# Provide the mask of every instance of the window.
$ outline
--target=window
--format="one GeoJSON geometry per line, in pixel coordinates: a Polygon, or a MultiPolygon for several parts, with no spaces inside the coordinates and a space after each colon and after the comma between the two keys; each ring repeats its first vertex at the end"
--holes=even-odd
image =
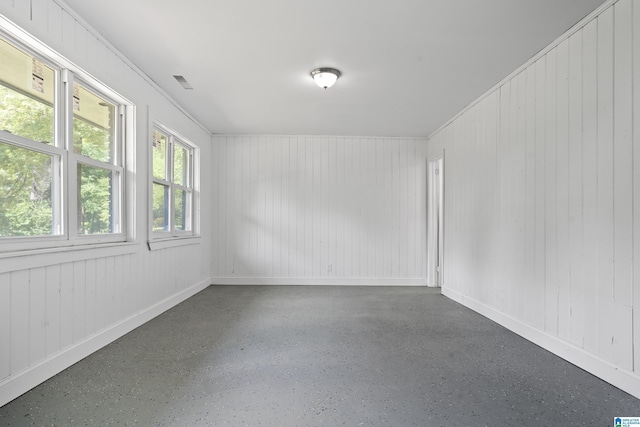
{"type": "Polygon", "coordinates": [[[0,193],[0,251],[30,248],[125,240],[123,205],[124,181],[124,125],[126,105],[120,97],[69,66],[12,41],[0,34],[0,193]]]}
{"type": "Polygon", "coordinates": [[[153,239],[176,236],[194,236],[194,184],[195,180],[194,165],[196,158],[195,147],[182,138],[158,124],[152,130],[151,153],[152,174],[151,185],[151,231],[153,239]]]}

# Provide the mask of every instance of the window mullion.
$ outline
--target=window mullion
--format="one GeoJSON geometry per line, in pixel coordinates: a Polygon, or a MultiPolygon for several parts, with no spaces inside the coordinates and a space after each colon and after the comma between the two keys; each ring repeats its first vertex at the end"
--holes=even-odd
{"type": "Polygon", "coordinates": [[[194,162],[193,155],[193,150],[191,149],[188,152],[187,176],[186,174],[187,181],[186,184],[189,188],[192,188],[194,184],[193,181],[194,176],[193,163],[194,162]]]}
{"type": "Polygon", "coordinates": [[[169,207],[168,211],[169,231],[171,235],[175,235],[175,221],[174,192],[174,178],[173,174],[174,166],[174,147],[175,141],[173,135],[169,135],[167,147],[168,147],[167,160],[167,173],[166,177],[168,182],[169,188],[169,207]]]}
{"type": "Polygon", "coordinates": [[[65,189],[65,181],[64,174],[65,170],[64,165],[66,162],[65,155],[52,157],[51,172],[52,176],[51,189],[51,200],[53,219],[52,217],[53,235],[62,235],[66,234],[65,224],[64,205],[63,197],[65,196],[64,187],[65,189]]]}
{"type": "Polygon", "coordinates": [[[73,77],[71,72],[66,69],[61,70],[62,82],[61,86],[63,94],[62,107],[60,110],[60,128],[61,142],[66,151],[65,157],[67,161],[63,163],[63,170],[66,181],[66,185],[62,186],[68,190],[63,196],[63,211],[66,216],[66,220],[68,236],[72,240],[78,237],[78,224],[77,211],[78,207],[77,162],[77,157],[73,152],[73,77]]]}
{"type": "Polygon", "coordinates": [[[68,164],[68,156],[65,147],[65,127],[63,119],[65,116],[67,77],[67,71],[56,69],[55,75],[54,98],[54,140],[53,144],[56,150],[60,151],[60,156],[56,156],[52,166],[52,172],[54,172],[52,186],[53,224],[55,233],[68,237],[69,230],[68,217],[68,204],[66,200],[68,197],[68,178],[67,174],[68,164]]]}
{"type": "Polygon", "coordinates": [[[124,170],[125,160],[124,144],[122,142],[126,141],[125,132],[125,106],[119,103],[116,110],[117,114],[115,119],[114,146],[114,157],[113,161],[120,170],[117,175],[119,179],[116,191],[115,207],[117,208],[115,218],[115,224],[118,233],[127,234],[125,218],[127,214],[125,211],[126,205],[126,189],[124,184],[126,180],[126,174],[124,170]]]}

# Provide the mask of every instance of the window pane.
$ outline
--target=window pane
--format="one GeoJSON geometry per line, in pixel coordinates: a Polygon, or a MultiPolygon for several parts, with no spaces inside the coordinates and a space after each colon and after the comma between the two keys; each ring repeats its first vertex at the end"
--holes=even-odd
{"type": "Polygon", "coordinates": [[[112,211],[113,201],[113,172],[111,171],[79,163],[77,168],[78,184],[78,210],[77,214],[78,222],[78,234],[99,234],[112,233],[114,228],[112,211]]]}
{"type": "Polygon", "coordinates": [[[169,207],[169,187],[161,184],[153,183],[153,223],[152,228],[154,232],[158,232],[169,231],[169,215],[168,211],[169,207]]]}
{"type": "Polygon", "coordinates": [[[0,142],[0,237],[15,236],[28,236],[53,235],[52,180],[52,156],[0,142]]]}
{"type": "Polygon", "coordinates": [[[189,164],[188,165],[189,157],[189,153],[187,149],[179,144],[175,144],[174,149],[174,183],[184,186],[188,186],[188,182],[189,164]]]}
{"type": "Polygon", "coordinates": [[[74,83],[73,100],[74,117],[73,122],[73,148],[75,153],[84,155],[96,160],[112,163],[114,158],[115,115],[116,107],[111,103],[89,91],[81,85],[74,83]]]}
{"type": "Polygon", "coordinates": [[[175,229],[178,231],[191,231],[191,192],[183,190],[176,190],[174,201],[175,207],[175,229]]]}
{"type": "Polygon", "coordinates": [[[36,141],[40,141],[50,144],[54,143],[54,114],[53,110],[54,98],[55,76],[54,70],[0,38],[0,129],[36,141]]]}
{"type": "Polygon", "coordinates": [[[166,178],[166,164],[168,141],[168,137],[155,129],[153,132],[152,150],[153,176],[160,179],[165,180],[166,178]]]}

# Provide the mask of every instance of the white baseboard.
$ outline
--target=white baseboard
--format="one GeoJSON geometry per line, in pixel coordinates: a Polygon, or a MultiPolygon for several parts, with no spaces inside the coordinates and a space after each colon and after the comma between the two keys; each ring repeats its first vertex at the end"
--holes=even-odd
{"type": "Polygon", "coordinates": [[[301,278],[279,277],[271,277],[267,278],[261,277],[214,277],[211,284],[218,285],[324,285],[347,286],[426,286],[426,278],[342,278],[338,277],[334,278],[311,278],[307,277],[301,278]]]}
{"type": "Polygon", "coordinates": [[[576,346],[528,325],[487,305],[453,290],[443,287],[441,293],[451,299],[471,309],[501,325],[528,340],[592,374],[634,396],[640,399],[640,376],[600,358],[576,346]]]}
{"type": "Polygon", "coordinates": [[[11,401],[67,368],[164,312],[206,288],[211,284],[211,279],[206,279],[166,299],[87,338],[18,373],[7,378],[0,382],[0,407],[11,401]]]}

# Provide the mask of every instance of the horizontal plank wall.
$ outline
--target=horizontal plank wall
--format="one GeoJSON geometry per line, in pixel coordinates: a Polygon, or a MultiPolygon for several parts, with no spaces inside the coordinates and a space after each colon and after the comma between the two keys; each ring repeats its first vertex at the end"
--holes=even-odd
{"type": "Polygon", "coordinates": [[[32,252],[27,255],[0,256],[0,407],[41,382],[209,285],[211,273],[211,177],[209,168],[202,168],[201,210],[202,238],[193,244],[150,251],[147,246],[147,200],[148,114],[185,136],[200,147],[204,166],[211,157],[211,136],[161,92],[111,46],[103,40],[62,2],[53,0],[15,1],[0,0],[0,14],[135,104],[136,113],[134,151],[131,158],[135,163],[126,178],[135,183],[129,192],[129,198],[134,201],[134,237],[131,242],[103,247],[96,245],[74,250],[32,252]]]}
{"type": "Polygon", "coordinates": [[[426,139],[327,137],[305,136],[214,136],[214,167],[217,171],[214,254],[215,283],[248,284],[311,284],[426,285],[426,139]]]}
{"type": "Polygon", "coordinates": [[[639,265],[640,193],[640,4],[630,0],[620,0],[606,5],[488,94],[429,139],[429,153],[445,152],[445,244],[443,293],[482,313],[574,363],[640,398],[640,284],[639,265]]]}

